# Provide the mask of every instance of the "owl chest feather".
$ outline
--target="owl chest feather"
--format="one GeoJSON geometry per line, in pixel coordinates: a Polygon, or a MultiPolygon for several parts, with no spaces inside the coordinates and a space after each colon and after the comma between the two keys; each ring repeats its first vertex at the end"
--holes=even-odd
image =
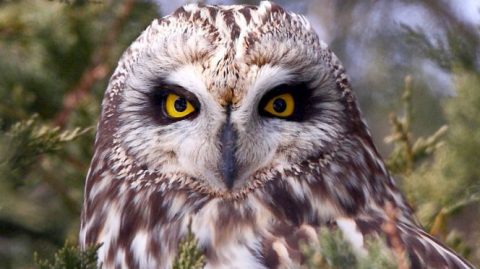
{"type": "MultiPolygon", "coordinates": [[[[320,156],[288,168],[275,167],[263,174],[263,178],[251,179],[263,182],[241,197],[212,195],[195,189],[196,184],[193,179],[169,176],[146,172],[133,164],[129,165],[115,166],[118,160],[102,160],[100,155],[95,155],[94,160],[100,168],[90,171],[86,189],[86,201],[83,216],[81,238],[83,245],[103,243],[98,255],[105,268],[170,268],[177,253],[178,243],[187,233],[189,224],[207,261],[206,268],[293,268],[301,263],[302,256],[299,250],[300,241],[315,242],[317,227],[330,225],[340,218],[354,215],[367,205],[368,191],[372,189],[368,180],[361,184],[362,180],[371,179],[372,175],[362,170],[346,174],[337,167],[342,162],[366,162],[371,165],[377,164],[369,152],[344,155],[338,151],[336,156],[320,156]],[[332,163],[328,158],[336,158],[332,163]]],[[[362,246],[361,233],[353,226],[353,238],[360,238],[356,244],[362,246]]],[[[377,187],[377,194],[388,191],[382,184],[381,189],[377,187]]]]}
{"type": "Polygon", "coordinates": [[[389,235],[381,230],[387,216],[382,205],[388,202],[398,209],[397,231],[402,241],[408,246],[409,258],[420,268],[442,268],[445,264],[452,268],[469,268],[467,263],[422,231],[413,221],[409,210],[396,190],[381,165],[368,150],[347,154],[337,151],[334,161],[325,162],[325,157],[307,161],[290,169],[281,169],[266,175],[269,179],[246,194],[236,198],[213,195],[190,188],[186,179],[180,177],[174,180],[164,175],[143,172],[134,166],[114,166],[97,153],[92,161],[99,168],[90,170],[87,183],[80,238],[82,246],[102,244],[97,255],[104,268],[170,268],[177,254],[178,244],[187,235],[189,225],[206,259],[206,268],[296,268],[303,262],[299,246],[300,242],[318,243],[316,231],[323,226],[339,228],[356,249],[362,252],[364,234],[382,234],[389,239],[389,235]],[[338,170],[342,163],[352,163],[352,171],[338,170]],[[378,167],[377,169],[357,170],[354,165],[378,167]],[[426,255],[432,258],[427,261],[420,260],[426,255]]]}
{"type": "MultiPolygon", "coordinates": [[[[198,242],[199,247],[206,256],[206,268],[291,268],[300,263],[301,259],[299,244],[301,240],[308,242],[316,238],[315,230],[322,223],[328,223],[311,207],[294,201],[294,197],[284,197],[283,201],[260,192],[252,193],[240,201],[234,201],[200,196],[186,192],[165,193],[147,192],[140,195],[133,189],[125,188],[120,201],[103,206],[106,214],[93,217],[85,223],[86,243],[103,243],[99,255],[106,268],[121,266],[123,268],[170,268],[177,253],[178,243],[186,235],[189,225],[198,242]]],[[[324,207],[323,212],[328,212],[324,207]]]]}

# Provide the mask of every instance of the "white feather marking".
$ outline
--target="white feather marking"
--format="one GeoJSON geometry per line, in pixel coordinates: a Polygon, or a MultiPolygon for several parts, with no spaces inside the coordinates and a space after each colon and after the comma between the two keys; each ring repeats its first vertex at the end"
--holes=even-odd
{"type": "Polygon", "coordinates": [[[135,260],[139,268],[146,268],[144,269],[152,268],[152,269],[157,267],[155,260],[152,256],[148,251],[148,240],[151,235],[144,231],[138,231],[133,239],[130,247],[134,255],[135,260]]]}
{"type": "Polygon", "coordinates": [[[91,201],[100,193],[104,191],[106,188],[106,187],[110,186],[111,182],[109,180],[103,179],[105,180],[100,180],[98,183],[94,184],[88,196],[88,199],[91,201]]]}
{"type": "MultiPolygon", "coordinates": [[[[124,249],[123,248],[119,248],[116,252],[115,261],[114,259],[115,268],[127,268],[126,258],[126,254],[124,249]]],[[[103,268],[108,266],[104,265],[100,267],[103,268]]]]}
{"type": "Polygon", "coordinates": [[[98,239],[96,243],[103,243],[103,245],[99,248],[98,253],[99,260],[107,260],[107,255],[112,243],[116,242],[119,234],[121,221],[120,222],[121,217],[119,209],[117,204],[113,203],[109,205],[106,203],[103,210],[105,210],[105,207],[108,207],[108,214],[104,224],[103,228],[99,234],[98,239]]]}
{"type": "Polygon", "coordinates": [[[178,194],[172,198],[169,209],[167,213],[170,218],[172,218],[177,214],[179,213],[189,211],[185,209],[186,205],[185,203],[186,199],[185,195],[183,194],[178,194]]]}
{"type": "Polygon", "coordinates": [[[192,221],[192,231],[198,239],[200,245],[208,245],[211,241],[212,238],[211,233],[214,228],[212,222],[217,219],[218,205],[218,199],[216,199],[211,201],[203,207],[192,221]]]}
{"type": "Polygon", "coordinates": [[[205,269],[219,269],[223,268],[242,269],[248,268],[255,269],[266,269],[258,259],[259,258],[255,257],[247,247],[247,245],[230,243],[221,246],[221,249],[216,250],[218,261],[214,263],[208,263],[205,265],[205,269]]]}
{"type": "Polygon", "coordinates": [[[363,255],[367,254],[366,250],[362,247],[364,246],[363,234],[359,231],[357,226],[354,220],[346,218],[339,218],[335,221],[343,233],[346,240],[350,242],[354,249],[354,250],[363,255]]]}
{"type": "Polygon", "coordinates": [[[460,264],[466,268],[472,268],[464,262],[454,254],[449,251],[443,246],[437,243],[428,237],[423,235],[421,235],[422,239],[429,243],[429,245],[435,248],[441,256],[442,255],[444,258],[449,259],[447,258],[455,260],[456,263],[460,264]]]}
{"type": "Polygon", "coordinates": [[[328,49],[328,45],[323,41],[320,41],[320,48],[325,50],[328,49]]]}
{"type": "Polygon", "coordinates": [[[302,200],[305,199],[305,192],[301,184],[297,179],[293,178],[287,178],[288,182],[292,189],[292,190],[296,197],[297,197],[302,200]]]}

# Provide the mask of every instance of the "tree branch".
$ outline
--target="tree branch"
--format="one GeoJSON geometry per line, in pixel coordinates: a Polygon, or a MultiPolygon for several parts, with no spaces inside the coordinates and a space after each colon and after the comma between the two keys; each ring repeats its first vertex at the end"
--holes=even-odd
{"type": "Polygon", "coordinates": [[[65,126],[71,114],[75,109],[88,95],[95,84],[95,83],[104,78],[111,71],[112,67],[106,63],[111,56],[111,49],[114,43],[118,38],[123,28],[135,5],[136,1],[132,0],[125,0],[122,4],[120,11],[113,21],[110,27],[108,27],[109,31],[101,45],[93,54],[90,65],[85,70],[78,81],[64,97],[62,110],[57,114],[54,121],[56,125],[63,127],[65,126]]]}

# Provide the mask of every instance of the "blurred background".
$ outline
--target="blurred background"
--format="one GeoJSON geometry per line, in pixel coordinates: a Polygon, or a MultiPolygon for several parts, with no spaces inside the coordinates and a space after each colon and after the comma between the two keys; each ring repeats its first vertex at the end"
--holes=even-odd
{"type": "MultiPolygon", "coordinates": [[[[480,10],[480,0],[451,1],[447,0],[363,0],[325,0],[299,1],[277,0],[286,9],[306,15],[319,35],[343,62],[378,147],[425,228],[478,266],[480,262],[480,10]]],[[[33,252],[42,257],[49,257],[67,241],[76,244],[84,181],[92,153],[95,126],[100,112],[100,103],[109,78],[122,52],[154,18],[166,15],[185,2],[177,0],[145,1],[72,1],[0,1],[0,268],[33,268],[33,252]]],[[[212,4],[259,3],[255,1],[203,1],[212,4]]]]}

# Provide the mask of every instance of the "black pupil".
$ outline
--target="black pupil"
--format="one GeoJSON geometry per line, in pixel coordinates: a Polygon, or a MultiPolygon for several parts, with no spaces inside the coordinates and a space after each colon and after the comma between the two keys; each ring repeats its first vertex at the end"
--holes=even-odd
{"type": "Polygon", "coordinates": [[[174,107],[176,111],[181,112],[185,111],[187,107],[187,100],[186,102],[185,98],[180,97],[175,100],[174,107]]]}
{"type": "Polygon", "coordinates": [[[273,104],[273,108],[277,113],[281,113],[285,111],[287,106],[287,105],[284,99],[280,98],[278,98],[274,100],[273,104]]]}

